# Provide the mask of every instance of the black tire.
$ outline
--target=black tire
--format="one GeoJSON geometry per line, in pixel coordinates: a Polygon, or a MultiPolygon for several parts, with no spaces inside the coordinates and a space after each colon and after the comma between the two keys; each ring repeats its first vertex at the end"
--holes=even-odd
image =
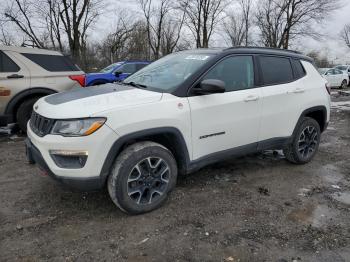
{"type": "Polygon", "coordinates": [[[134,215],[149,212],[160,207],[166,200],[168,195],[176,184],[178,170],[176,162],[171,152],[163,146],[157,143],[145,141],[133,144],[122,151],[115,161],[112,171],[108,178],[108,192],[113,202],[124,212],[134,215]]]}
{"type": "Polygon", "coordinates": [[[318,149],[321,135],[320,127],[317,121],[313,118],[305,117],[301,122],[295,131],[293,135],[292,142],[284,148],[283,152],[287,160],[292,163],[297,164],[305,164],[311,161],[315,155],[318,149]]]}
{"type": "Polygon", "coordinates": [[[35,103],[40,97],[34,97],[36,98],[31,98],[27,100],[24,101],[18,108],[16,116],[17,118],[17,123],[20,129],[25,133],[26,133],[27,129],[27,123],[29,120],[31,116],[33,108],[33,106],[35,103]]]}
{"type": "Polygon", "coordinates": [[[340,87],[338,88],[342,89],[347,87],[347,81],[344,79],[342,82],[340,87]]]}

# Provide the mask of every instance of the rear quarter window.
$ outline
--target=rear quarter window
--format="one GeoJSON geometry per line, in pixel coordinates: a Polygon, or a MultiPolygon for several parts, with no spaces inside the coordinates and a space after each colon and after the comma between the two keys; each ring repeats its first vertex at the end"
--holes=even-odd
{"type": "Polygon", "coordinates": [[[294,70],[295,74],[295,78],[298,79],[299,79],[305,76],[306,74],[306,72],[303,66],[300,61],[300,60],[295,59],[291,60],[293,61],[294,70]]]}
{"type": "Polygon", "coordinates": [[[268,56],[260,56],[260,62],[262,75],[264,83],[264,85],[273,85],[286,83],[290,82],[294,80],[293,72],[291,63],[289,58],[282,57],[268,56]]]}
{"type": "Polygon", "coordinates": [[[64,56],[57,55],[35,54],[26,53],[22,53],[23,57],[24,56],[44,69],[51,72],[63,72],[76,71],[80,71],[80,67],[79,69],[68,57],[64,56]]]}
{"type": "Polygon", "coordinates": [[[20,69],[18,65],[4,53],[1,50],[0,53],[0,71],[1,73],[5,73],[18,72],[20,69]]]}

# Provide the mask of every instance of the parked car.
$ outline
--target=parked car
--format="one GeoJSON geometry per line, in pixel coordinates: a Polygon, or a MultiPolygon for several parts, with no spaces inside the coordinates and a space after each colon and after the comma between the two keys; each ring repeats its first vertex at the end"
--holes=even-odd
{"type": "Polygon", "coordinates": [[[76,87],[84,86],[85,80],[84,72],[78,67],[67,57],[58,52],[40,49],[4,46],[0,46],[0,126],[6,126],[11,123],[17,123],[22,130],[26,131],[28,121],[30,117],[34,103],[40,98],[57,92],[66,91],[76,87]]]}
{"type": "Polygon", "coordinates": [[[67,185],[85,190],[107,187],[112,200],[120,209],[130,214],[139,214],[156,209],[164,202],[176,183],[178,173],[184,174],[193,172],[204,166],[227,158],[270,149],[283,149],[287,160],[296,164],[307,164],[315,155],[319,146],[321,134],[327,127],[330,117],[330,95],[325,80],[317,71],[311,58],[295,52],[261,48],[230,48],[226,49],[202,49],[179,52],[166,56],[144,68],[120,83],[107,84],[98,88],[90,87],[40,99],[34,106],[34,111],[28,127],[27,154],[30,163],[37,163],[49,175],[67,185]]]}
{"type": "Polygon", "coordinates": [[[333,87],[346,88],[349,83],[349,79],[348,74],[338,69],[332,68],[321,68],[323,69],[319,69],[319,71],[321,74],[327,81],[330,87],[333,87]]]}
{"type": "Polygon", "coordinates": [[[117,81],[121,81],[128,77],[130,75],[136,72],[149,64],[151,62],[145,61],[125,61],[121,62],[118,62],[110,65],[103,69],[98,73],[90,73],[86,75],[86,86],[91,86],[104,84],[108,83],[112,83],[117,81]]]}
{"type": "Polygon", "coordinates": [[[346,73],[350,76],[350,65],[337,65],[339,66],[335,66],[334,68],[342,71],[346,73]]]}

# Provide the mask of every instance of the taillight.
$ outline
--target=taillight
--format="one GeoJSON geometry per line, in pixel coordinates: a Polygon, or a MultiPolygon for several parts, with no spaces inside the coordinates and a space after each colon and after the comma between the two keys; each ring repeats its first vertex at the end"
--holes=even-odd
{"type": "Polygon", "coordinates": [[[68,77],[73,80],[78,82],[79,83],[81,87],[85,87],[85,75],[72,75],[68,77]]]}
{"type": "Polygon", "coordinates": [[[327,82],[325,85],[325,87],[329,95],[331,95],[331,88],[327,82]]]}

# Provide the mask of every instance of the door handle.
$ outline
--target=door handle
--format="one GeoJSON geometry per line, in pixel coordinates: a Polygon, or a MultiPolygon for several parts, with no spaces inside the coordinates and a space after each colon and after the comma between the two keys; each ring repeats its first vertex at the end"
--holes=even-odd
{"type": "Polygon", "coordinates": [[[13,74],[6,77],[9,79],[15,79],[24,78],[24,76],[23,75],[13,74]]]}
{"type": "Polygon", "coordinates": [[[255,95],[250,95],[244,99],[245,102],[249,102],[256,101],[260,98],[259,97],[255,95]]]}
{"type": "Polygon", "coordinates": [[[300,93],[304,93],[305,91],[306,90],[301,88],[297,88],[292,92],[296,94],[300,93]]]}

